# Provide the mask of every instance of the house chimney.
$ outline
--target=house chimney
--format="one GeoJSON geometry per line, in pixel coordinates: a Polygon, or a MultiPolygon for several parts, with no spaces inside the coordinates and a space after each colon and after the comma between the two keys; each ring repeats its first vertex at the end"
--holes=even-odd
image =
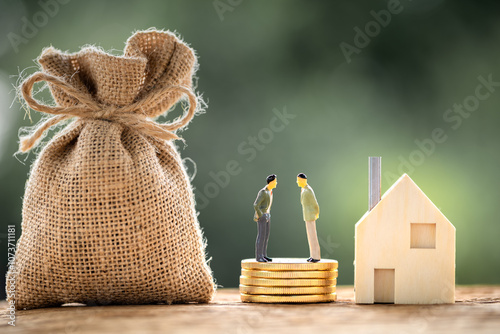
{"type": "Polygon", "coordinates": [[[371,211],[381,199],[381,157],[369,157],[369,211],[371,211]]]}

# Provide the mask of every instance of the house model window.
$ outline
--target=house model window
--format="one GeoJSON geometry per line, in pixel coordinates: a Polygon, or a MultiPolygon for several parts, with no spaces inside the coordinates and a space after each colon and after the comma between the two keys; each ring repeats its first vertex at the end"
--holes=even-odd
{"type": "Polygon", "coordinates": [[[436,249],[436,223],[411,223],[410,248],[415,249],[436,249]]]}

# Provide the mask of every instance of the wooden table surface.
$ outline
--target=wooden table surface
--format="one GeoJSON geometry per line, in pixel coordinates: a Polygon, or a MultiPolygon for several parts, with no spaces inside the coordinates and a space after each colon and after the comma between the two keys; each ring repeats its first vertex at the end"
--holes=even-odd
{"type": "MultiPolygon", "coordinates": [[[[9,326],[5,310],[1,313],[0,333],[72,334],[101,333],[216,333],[220,334],[227,333],[247,334],[254,333],[306,333],[310,334],[337,333],[500,333],[500,286],[461,286],[456,289],[456,303],[451,305],[357,305],[353,303],[353,286],[338,286],[337,291],[339,297],[337,302],[321,304],[258,304],[240,303],[238,289],[219,289],[216,298],[211,304],[199,305],[150,305],[128,306],[69,306],[16,312],[16,327],[9,326]]],[[[2,300],[0,307],[4,310],[8,304],[2,300]]]]}

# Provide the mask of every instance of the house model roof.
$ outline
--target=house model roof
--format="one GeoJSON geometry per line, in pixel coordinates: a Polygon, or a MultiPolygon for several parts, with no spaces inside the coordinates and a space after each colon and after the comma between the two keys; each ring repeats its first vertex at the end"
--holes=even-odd
{"type": "MultiPolygon", "coordinates": [[[[430,211],[435,211],[434,214],[439,214],[449,225],[454,226],[439,209],[426,195],[410,177],[405,173],[385,192],[378,203],[373,209],[366,212],[356,224],[356,228],[365,221],[367,216],[371,215],[375,215],[379,208],[385,206],[387,202],[392,202],[389,198],[393,196],[398,197],[402,196],[405,194],[409,197],[411,197],[413,206],[418,199],[420,206],[417,208],[423,212],[421,213],[426,213],[430,211]]],[[[415,217],[421,216],[417,212],[413,212],[415,217]]],[[[406,207],[409,203],[403,203],[406,207]]]]}

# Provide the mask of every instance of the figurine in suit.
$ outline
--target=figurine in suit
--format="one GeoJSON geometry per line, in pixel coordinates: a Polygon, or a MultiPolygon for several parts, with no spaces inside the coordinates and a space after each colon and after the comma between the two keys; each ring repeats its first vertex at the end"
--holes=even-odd
{"type": "Polygon", "coordinates": [[[303,216],[306,226],[308,241],[310,252],[310,257],[306,260],[309,262],[319,262],[321,258],[320,249],[316,229],[316,221],[319,216],[319,207],[313,190],[307,183],[307,176],[303,173],[297,174],[297,183],[301,190],[301,201],[303,212],[303,216]]]}
{"type": "Polygon", "coordinates": [[[258,233],[256,241],[256,260],[259,262],[272,262],[271,258],[267,257],[267,248],[270,231],[270,212],[273,196],[272,192],[275,187],[276,189],[277,181],[276,175],[272,174],[267,177],[267,185],[260,190],[254,203],[254,208],[255,212],[254,219],[257,223],[258,227],[258,233]]]}

